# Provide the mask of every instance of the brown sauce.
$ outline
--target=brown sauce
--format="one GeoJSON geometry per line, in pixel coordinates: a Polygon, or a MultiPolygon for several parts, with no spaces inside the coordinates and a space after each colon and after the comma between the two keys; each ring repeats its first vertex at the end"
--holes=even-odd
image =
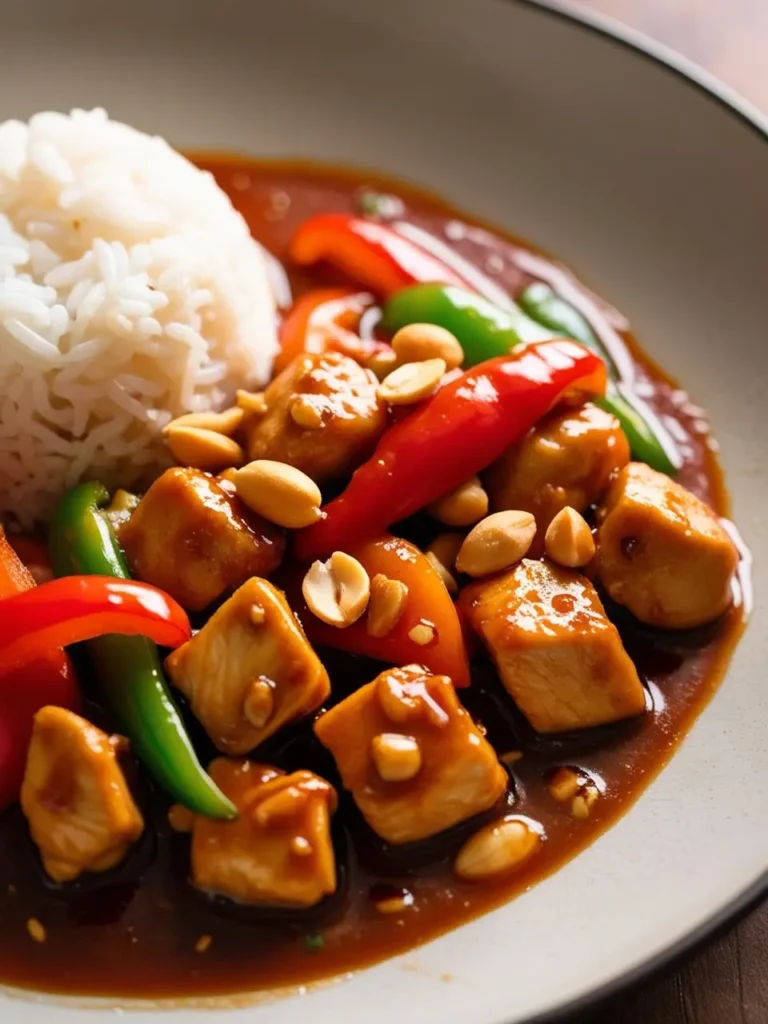
{"type": "MultiPolygon", "coordinates": [[[[523,752],[511,767],[515,811],[541,821],[548,837],[541,853],[516,875],[497,884],[460,884],[451,873],[451,859],[463,839],[478,825],[476,821],[403,853],[387,850],[368,830],[347,798],[343,796],[335,827],[341,891],[308,914],[233,912],[210,903],[187,886],[187,838],[172,835],[166,819],[167,801],[142,778],[137,781],[149,827],[140,847],[116,873],[63,891],[45,881],[18,808],[0,816],[0,983],[61,993],[153,998],[226,994],[298,984],[358,968],[419,944],[506,901],[557,869],[618,819],[662,767],[719,684],[742,622],[742,609],[734,608],[718,626],[683,636],[662,636],[615,619],[647,685],[652,711],[641,721],[556,740],[537,738],[516,716],[485,662],[478,662],[472,686],[461,698],[487,729],[489,739],[500,753],[523,752]],[[546,777],[559,765],[576,765],[599,780],[604,790],[586,819],[577,819],[547,792],[546,777]],[[408,906],[400,913],[381,914],[375,901],[405,893],[408,906]],[[42,923],[45,941],[35,941],[27,929],[31,918],[42,923]]],[[[527,245],[471,220],[429,193],[371,174],[300,164],[262,163],[212,156],[198,161],[213,171],[258,238],[280,261],[286,261],[289,239],[302,220],[317,211],[354,211],[366,188],[395,194],[403,204],[396,216],[445,240],[514,296],[529,280],[532,266],[541,277],[563,275],[590,310],[598,333],[624,346],[641,393],[680,444],[686,459],[679,480],[726,515],[726,495],[704,413],[641,352],[619,314],[589,293],[561,267],[527,245]]],[[[312,737],[311,723],[302,723],[271,740],[259,757],[285,768],[312,768],[339,785],[332,763],[312,737]]],[[[374,676],[375,664],[328,653],[336,699],[374,676]]],[[[307,288],[340,282],[331,271],[289,271],[294,298],[307,288]]],[[[196,729],[195,736],[206,754],[205,740],[196,729]]]]}

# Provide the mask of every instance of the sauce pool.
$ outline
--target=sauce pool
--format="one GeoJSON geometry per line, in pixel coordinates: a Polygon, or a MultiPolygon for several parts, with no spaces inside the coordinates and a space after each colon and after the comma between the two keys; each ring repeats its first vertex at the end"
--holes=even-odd
{"type": "MultiPolygon", "coordinates": [[[[476,820],[404,853],[390,850],[371,833],[341,789],[329,755],[317,744],[308,721],[284,730],[259,752],[259,758],[287,769],[310,768],[334,781],[342,797],[334,834],[340,869],[340,891],[319,908],[303,914],[235,912],[195,893],[187,884],[188,838],[173,834],[167,823],[167,801],[141,776],[136,783],[149,829],[138,849],[109,879],[94,879],[65,892],[45,881],[19,809],[0,816],[0,983],[52,992],[134,998],[209,996],[299,984],[355,969],[415,946],[504,902],[557,869],[617,820],[661,769],[718,686],[741,628],[742,608],[736,605],[717,626],[689,634],[664,637],[615,617],[626,646],[646,684],[651,712],[642,720],[553,740],[535,736],[514,711],[485,660],[474,665],[473,686],[460,696],[510,768],[510,806],[544,825],[547,838],[541,852],[515,875],[489,885],[459,883],[450,867],[457,848],[478,825],[476,820]],[[551,796],[547,785],[557,768],[571,765],[592,779],[601,793],[584,818],[551,796]]],[[[258,239],[286,268],[289,241],[301,221],[318,212],[358,211],[366,191],[389,194],[392,217],[445,242],[513,296],[535,278],[547,280],[587,314],[599,336],[634,377],[637,390],[678,444],[686,460],[678,479],[725,516],[728,504],[705,414],[641,352],[621,315],[586,290],[567,270],[527,244],[465,216],[428,192],[374,174],[298,163],[262,162],[208,155],[195,161],[213,172],[258,239]]],[[[335,700],[374,677],[378,666],[332,652],[321,652],[330,670],[335,700]]],[[[282,290],[295,298],[309,288],[344,283],[339,274],[326,268],[289,268],[282,290]]],[[[205,758],[214,754],[192,722],[194,737],[205,758]]],[[[98,722],[103,714],[95,705],[87,713],[98,722]]]]}

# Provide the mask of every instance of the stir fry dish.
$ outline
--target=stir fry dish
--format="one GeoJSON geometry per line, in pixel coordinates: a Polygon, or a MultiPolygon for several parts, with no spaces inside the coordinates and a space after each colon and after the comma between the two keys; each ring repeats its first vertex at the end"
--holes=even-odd
{"type": "Polygon", "coordinates": [[[661,768],[718,684],[748,608],[748,556],[730,520],[706,414],[638,348],[624,319],[553,259],[412,186],[360,171],[214,155],[187,158],[94,110],[0,126],[0,632],[0,982],[52,992],[149,997],[223,994],[307,983],[400,953],[511,898],[574,857],[620,816],[661,768]]]}

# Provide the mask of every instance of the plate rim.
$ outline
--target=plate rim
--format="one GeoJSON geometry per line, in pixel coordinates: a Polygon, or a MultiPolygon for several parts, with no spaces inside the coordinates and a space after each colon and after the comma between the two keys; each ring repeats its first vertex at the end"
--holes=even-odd
{"type": "MultiPolygon", "coordinates": [[[[536,12],[543,17],[562,21],[583,32],[600,38],[654,64],[715,104],[768,145],[768,117],[759,108],[698,64],[669,47],[609,16],[576,6],[569,0],[504,0],[536,12]]],[[[698,950],[714,941],[735,926],[768,897],[768,865],[763,874],[749,885],[735,898],[685,935],[635,966],[589,992],[552,1009],[528,1018],[528,1024],[565,1024],[585,1012],[597,1009],[612,997],[630,992],[654,977],[671,971],[698,950]]]]}

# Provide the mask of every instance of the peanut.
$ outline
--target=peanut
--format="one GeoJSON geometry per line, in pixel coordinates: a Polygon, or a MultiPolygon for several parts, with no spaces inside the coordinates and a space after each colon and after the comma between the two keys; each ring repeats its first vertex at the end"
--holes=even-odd
{"type": "Polygon", "coordinates": [[[392,339],[392,347],[399,363],[419,362],[442,357],[448,370],[461,366],[464,359],[464,352],[455,335],[441,326],[425,323],[414,323],[401,328],[392,339]]]}
{"type": "Polygon", "coordinates": [[[236,472],[234,480],[238,495],[245,505],[269,521],[286,528],[297,529],[310,525],[320,518],[321,493],[316,483],[302,471],[286,464],[269,460],[255,460],[236,472]]]}
{"type": "Polygon", "coordinates": [[[499,572],[517,563],[526,555],[536,534],[536,521],[531,513],[520,511],[502,511],[488,516],[475,526],[464,541],[458,555],[456,563],[458,570],[474,577],[480,577],[499,572]]]}
{"type": "Polygon", "coordinates": [[[538,823],[521,816],[510,815],[484,826],[467,841],[458,853],[454,862],[454,871],[459,878],[465,881],[482,881],[502,875],[518,868],[539,849],[543,840],[543,831],[538,823]]]}
{"type": "Polygon", "coordinates": [[[371,754],[380,777],[387,782],[407,781],[415,777],[421,769],[422,761],[421,750],[415,738],[397,733],[383,733],[374,737],[371,746],[371,754]]]}
{"type": "Polygon", "coordinates": [[[488,496],[477,476],[473,476],[454,490],[429,505],[427,510],[432,517],[447,526],[460,527],[473,525],[485,517],[488,513],[489,501],[488,496]]]}
{"type": "Polygon", "coordinates": [[[370,582],[367,572],[357,560],[344,552],[336,551],[326,562],[316,561],[306,574],[302,586],[302,592],[310,611],[329,625],[345,628],[360,618],[365,611],[370,598],[370,582]]]}
{"type": "Polygon", "coordinates": [[[403,613],[409,592],[407,585],[398,580],[390,579],[383,574],[378,574],[371,580],[370,591],[370,600],[368,614],[367,631],[370,636],[380,638],[388,635],[396,625],[403,613]]]}
{"type": "Polygon", "coordinates": [[[595,555],[595,543],[589,526],[583,517],[572,507],[567,506],[556,515],[547,528],[545,536],[545,550],[548,557],[553,561],[565,567],[574,568],[585,566],[595,555]]]}
{"type": "Polygon", "coordinates": [[[414,404],[430,396],[435,392],[447,368],[444,359],[431,359],[425,361],[404,364],[387,375],[378,388],[378,394],[381,399],[391,405],[407,405],[414,404]]]}
{"type": "Polygon", "coordinates": [[[183,465],[210,472],[218,472],[228,467],[242,465],[245,457],[243,450],[238,443],[222,434],[212,430],[191,426],[177,426],[172,423],[167,428],[166,438],[168,446],[175,460],[183,465]]]}

